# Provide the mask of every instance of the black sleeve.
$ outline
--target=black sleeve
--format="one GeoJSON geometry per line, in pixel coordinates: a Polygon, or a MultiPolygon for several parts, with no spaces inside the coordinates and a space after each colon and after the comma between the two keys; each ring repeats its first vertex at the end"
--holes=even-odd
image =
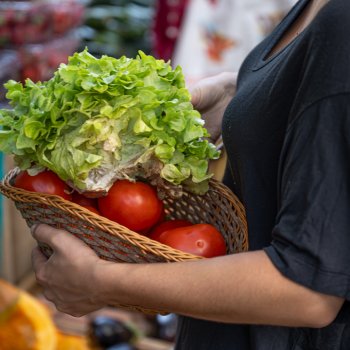
{"type": "Polygon", "coordinates": [[[323,99],[310,106],[289,126],[280,161],[279,186],[279,208],[275,226],[273,230],[273,239],[271,244],[265,251],[279,271],[287,277],[296,282],[317,291],[350,299],[350,94],[341,94],[323,99]]]}

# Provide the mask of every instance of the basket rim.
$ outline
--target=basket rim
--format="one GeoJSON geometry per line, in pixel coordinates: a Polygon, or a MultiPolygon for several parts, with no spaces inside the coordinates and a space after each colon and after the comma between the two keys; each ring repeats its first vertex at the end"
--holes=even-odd
{"type": "MultiPolygon", "coordinates": [[[[157,247],[173,256],[173,261],[192,260],[204,259],[206,258],[176,249],[147,237],[101,215],[95,213],[73,202],[56,195],[28,191],[11,185],[11,180],[22,170],[17,166],[6,173],[3,179],[0,183],[0,193],[12,200],[16,202],[32,202],[47,205],[51,205],[65,212],[68,212],[67,208],[74,208],[74,214],[78,214],[79,217],[93,225],[98,227],[103,230],[108,226],[108,234],[115,236],[121,236],[128,242],[133,245],[139,241],[141,245],[135,244],[141,249],[162,257],[162,254],[151,246],[157,247]]],[[[217,180],[209,179],[210,190],[220,192],[223,188],[227,193],[227,189],[232,198],[228,198],[240,215],[245,218],[245,210],[238,198],[229,188],[217,180]]],[[[246,220],[242,220],[242,229],[244,233],[246,242],[248,242],[247,235],[247,225],[246,220]]],[[[169,255],[165,258],[170,261],[169,255]]]]}

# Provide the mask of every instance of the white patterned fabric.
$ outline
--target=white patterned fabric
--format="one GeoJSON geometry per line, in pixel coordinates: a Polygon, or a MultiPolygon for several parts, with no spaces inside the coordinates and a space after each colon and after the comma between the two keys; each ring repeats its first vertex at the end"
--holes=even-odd
{"type": "Polygon", "coordinates": [[[188,5],[172,60],[173,66],[182,65],[186,80],[189,85],[204,77],[225,71],[237,71],[241,63],[250,50],[267,35],[294,4],[296,0],[191,0],[188,5]]]}

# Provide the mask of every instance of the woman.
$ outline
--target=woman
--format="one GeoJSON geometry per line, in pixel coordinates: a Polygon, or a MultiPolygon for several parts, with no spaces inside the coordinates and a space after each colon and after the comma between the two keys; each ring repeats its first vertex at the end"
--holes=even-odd
{"type": "Polygon", "coordinates": [[[80,241],[65,232],[43,225],[33,228],[34,238],[51,246],[55,252],[48,261],[37,248],[33,253],[33,262],[39,283],[44,287],[45,295],[56,304],[59,310],[78,316],[112,303],[141,305],[145,307],[164,309],[182,315],[178,335],[176,349],[255,350],[309,349],[334,350],[350,348],[349,314],[350,274],[347,268],[350,264],[349,244],[350,170],[350,49],[347,36],[350,31],[350,3],[346,0],[300,0],[270,36],[250,53],[240,69],[236,95],[226,107],[235,90],[232,74],[227,73],[203,82],[193,90],[193,102],[208,119],[207,125],[214,138],[219,137],[222,111],[226,108],[222,124],[223,137],[229,160],[229,169],[224,180],[238,193],[246,208],[251,252],[199,261],[168,264],[118,264],[102,261],[80,241]]]}

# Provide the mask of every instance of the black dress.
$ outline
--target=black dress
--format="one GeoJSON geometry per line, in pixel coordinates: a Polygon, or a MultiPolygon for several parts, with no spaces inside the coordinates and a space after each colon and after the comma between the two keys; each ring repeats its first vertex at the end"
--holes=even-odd
{"type": "MultiPolygon", "coordinates": [[[[278,270],[292,280],[314,290],[350,300],[350,220],[350,0],[330,0],[320,11],[307,29],[282,50],[271,57],[266,58],[273,47],[309,1],[300,0],[269,37],[254,49],[248,56],[240,69],[237,93],[226,110],[223,122],[223,136],[229,162],[225,177],[225,181],[241,199],[246,207],[250,250],[264,249],[278,270]]],[[[292,328],[285,327],[232,325],[180,317],[176,350],[350,350],[350,308],[347,300],[334,323],[322,329],[292,328]]]]}

